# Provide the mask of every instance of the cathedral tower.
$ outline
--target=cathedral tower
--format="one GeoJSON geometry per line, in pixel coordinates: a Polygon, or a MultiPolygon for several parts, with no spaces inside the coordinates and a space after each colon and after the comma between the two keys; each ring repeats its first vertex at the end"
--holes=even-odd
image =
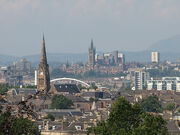
{"type": "Polygon", "coordinates": [[[49,65],[47,63],[46,50],[45,45],[45,41],[44,36],[43,34],[42,49],[41,56],[41,60],[39,65],[38,74],[38,82],[37,89],[41,91],[48,92],[50,88],[50,80],[49,69],[49,65]]]}

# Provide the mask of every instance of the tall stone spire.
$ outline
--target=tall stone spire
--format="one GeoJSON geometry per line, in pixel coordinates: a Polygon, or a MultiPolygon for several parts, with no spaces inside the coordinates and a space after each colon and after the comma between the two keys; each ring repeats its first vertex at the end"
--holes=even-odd
{"type": "Polygon", "coordinates": [[[50,80],[49,69],[49,65],[47,63],[46,51],[45,44],[45,39],[43,34],[42,49],[41,56],[41,60],[39,65],[38,74],[38,84],[37,86],[38,90],[45,91],[43,92],[48,92],[50,89],[50,80]]]}
{"type": "Polygon", "coordinates": [[[42,48],[41,55],[41,63],[43,63],[47,64],[46,52],[45,43],[45,39],[43,34],[42,48]]]}

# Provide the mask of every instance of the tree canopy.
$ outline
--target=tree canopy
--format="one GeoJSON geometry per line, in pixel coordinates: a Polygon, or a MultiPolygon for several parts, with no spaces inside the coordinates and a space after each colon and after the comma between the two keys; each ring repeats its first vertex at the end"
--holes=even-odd
{"type": "Polygon", "coordinates": [[[161,103],[158,98],[157,96],[151,96],[147,97],[147,98],[142,100],[140,104],[142,108],[145,112],[156,112],[154,113],[162,112],[162,108],[161,103]]]}
{"type": "Polygon", "coordinates": [[[52,121],[56,120],[55,119],[55,118],[52,114],[48,114],[45,118],[46,119],[50,119],[52,121]]]}
{"type": "Polygon", "coordinates": [[[40,135],[40,133],[37,127],[38,126],[35,126],[34,122],[31,121],[26,118],[13,116],[10,112],[5,112],[0,115],[0,134],[3,135],[40,135]]]}
{"type": "Polygon", "coordinates": [[[180,72],[179,71],[175,71],[174,68],[175,67],[170,67],[167,69],[163,69],[165,70],[159,69],[148,69],[147,72],[149,72],[150,76],[153,77],[157,78],[167,76],[173,77],[174,76],[180,76],[180,72]]]}
{"type": "Polygon", "coordinates": [[[99,123],[96,127],[90,128],[88,130],[88,134],[91,133],[93,133],[97,135],[156,135],[160,134],[164,135],[168,134],[166,125],[166,121],[160,116],[159,115],[155,115],[144,112],[138,103],[133,104],[135,105],[130,104],[130,102],[126,100],[122,97],[119,97],[115,102],[113,106],[107,121],[103,121],[99,123]]]}
{"type": "Polygon", "coordinates": [[[72,107],[73,105],[73,103],[71,99],[69,99],[66,97],[62,95],[54,95],[52,98],[51,109],[68,109],[72,107]]]}
{"type": "Polygon", "coordinates": [[[54,69],[53,69],[51,73],[51,75],[53,78],[62,77],[78,78],[89,78],[93,77],[91,78],[98,77],[116,77],[125,76],[126,74],[127,73],[119,72],[115,74],[109,73],[103,73],[99,71],[95,71],[91,70],[85,72],[77,73],[70,73],[62,70],[58,68],[54,69]]]}
{"type": "Polygon", "coordinates": [[[174,111],[176,107],[176,104],[173,102],[171,102],[167,104],[166,103],[165,110],[174,111]]]}
{"type": "Polygon", "coordinates": [[[10,86],[6,83],[4,84],[0,84],[0,94],[3,95],[8,91],[9,87],[10,86]]]}

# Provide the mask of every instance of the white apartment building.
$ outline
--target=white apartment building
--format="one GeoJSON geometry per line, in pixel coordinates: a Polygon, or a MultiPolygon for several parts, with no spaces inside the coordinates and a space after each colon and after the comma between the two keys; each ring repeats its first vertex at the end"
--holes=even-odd
{"type": "Polygon", "coordinates": [[[151,52],[151,59],[152,63],[159,63],[160,61],[160,53],[158,52],[151,52]]]}
{"type": "Polygon", "coordinates": [[[147,90],[174,90],[178,92],[180,92],[180,77],[164,77],[160,80],[154,80],[152,77],[151,80],[147,80],[147,90]]]}
{"type": "Polygon", "coordinates": [[[145,88],[147,84],[147,80],[149,79],[149,73],[148,72],[140,71],[135,71],[135,90],[143,90],[144,88],[144,86],[145,88]]]}

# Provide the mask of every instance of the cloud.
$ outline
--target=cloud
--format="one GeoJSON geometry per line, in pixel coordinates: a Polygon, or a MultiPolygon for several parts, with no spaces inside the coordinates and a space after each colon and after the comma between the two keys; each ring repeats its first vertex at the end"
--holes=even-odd
{"type": "Polygon", "coordinates": [[[35,0],[0,0],[0,17],[1,19],[6,17],[8,16],[17,15],[25,11],[28,6],[30,6],[32,11],[37,8],[39,7],[39,2],[38,2],[35,0]]]}
{"type": "Polygon", "coordinates": [[[0,0],[0,17],[1,21],[4,18],[10,17],[14,15],[19,16],[17,15],[25,13],[25,15],[28,10],[30,16],[35,16],[38,14],[40,18],[46,16],[44,15],[48,15],[45,17],[52,17],[52,14],[54,17],[58,17],[65,16],[70,18],[83,17],[93,17],[93,19],[99,18],[106,18],[118,20],[123,20],[127,18],[133,18],[135,15],[137,19],[144,19],[144,20],[148,18],[155,19],[179,19],[180,9],[180,0],[153,0],[149,1],[145,0],[93,0],[39,0],[0,0]]]}

